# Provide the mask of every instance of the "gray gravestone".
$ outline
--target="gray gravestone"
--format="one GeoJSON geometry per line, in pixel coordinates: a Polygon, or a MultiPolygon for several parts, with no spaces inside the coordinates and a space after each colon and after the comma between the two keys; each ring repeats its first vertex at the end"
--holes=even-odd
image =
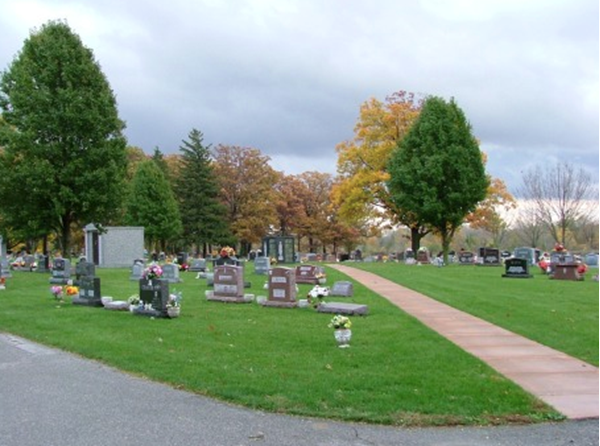
{"type": "Polygon", "coordinates": [[[179,276],[179,270],[178,265],[174,264],[166,264],[162,266],[163,274],[163,279],[167,280],[170,283],[177,283],[181,282],[181,280],[179,276]]]}
{"type": "Polygon", "coordinates": [[[270,270],[268,284],[269,294],[268,299],[262,304],[266,306],[288,308],[293,308],[297,306],[296,295],[296,280],[297,276],[295,270],[287,267],[278,267],[270,270]]]}
{"type": "Polygon", "coordinates": [[[0,277],[3,278],[11,278],[12,276],[11,272],[10,271],[10,267],[6,258],[0,258],[0,277]]]}
{"type": "Polygon", "coordinates": [[[50,284],[57,284],[66,285],[71,278],[71,265],[70,260],[62,258],[55,258],[53,263],[52,272],[52,276],[50,279],[50,284]]]}
{"type": "Polygon", "coordinates": [[[353,296],[353,283],[348,281],[336,281],[333,285],[330,291],[330,296],[334,296],[349,297],[353,296]]]}
{"type": "Polygon", "coordinates": [[[95,266],[93,263],[89,262],[83,257],[76,265],[75,269],[76,273],[76,281],[80,280],[84,277],[91,277],[91,278],[95,277],[95,266]]]}
{"type": "Polygon", "coordinates": [[[206,272],[206,259],[193,259],[191,263],[191,265],[189,269],[190,272],[206,272]]]}
{"type": "Polygon", "coordinates": [[[317,307],[317,311],[323,313],[331,313],[347,315],[368,315],[368,306],[363,304],[357,304],[337,302],[327,302],[321,304],[317,307]]]}
{"type": "Polygon", "coordinates": [[[502,275],[502,277],[507,278],[530,278],[533,276],[529,272],[529,264],[527,259],[519,258],[510,258],[505,260],[505,274],[502,275]]]}
{"type": "Polygon", "coordinates": [[[270,267],[270,259],[267,257],[256,257],[254,260],[254,270],[255,274],[265,275],[269,273],[270,267]]]}
{"type": "Polygon", "coordinates": [[[136,259],[133,264],[132,267],[130,278],[130,280],[138,281],[142,278],[145,267],[145,263],[144,260],[140,259],[136,259]]]}

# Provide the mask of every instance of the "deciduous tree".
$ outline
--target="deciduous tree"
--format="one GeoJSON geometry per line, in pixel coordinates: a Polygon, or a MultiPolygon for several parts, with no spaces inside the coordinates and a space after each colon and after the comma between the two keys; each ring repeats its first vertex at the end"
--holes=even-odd
{"type": "Polygon", "coordinates": [[[69,253],[70,234],[73,227],[81,227],[89,222],[108,223],[118,214],[124,192],[123,182],[126,166],[126,141],[122,134],[124,123],[119,119],[115,97],[91,50],[84,46],[79,38],[64,22],[52,21],[31,32],[22,49],[0,78],[0,108],[6,124],[0,130],[0,144],[5,148],[0,157],[0,199],[3,204],[2,210],[13,225],[30,225],[31,235],[47,234],[53,231],[59,234],[63,251],[69,253]]]}
{"type": "Polygon", "coordinates": [[[416,218],[435,230],[441,238],[444,259],[446,263],[450,244],[455,232],[462,224],[468,214],[474,210],[477,204],[485,198],[488,182],[481,152],[463,113],[453,99],[449,103],[439,97],[430,97],[425,102],[418,118],[394,152],[389,165],[390,179],[387,184],[398,208],[414,214],[416,218]]]}

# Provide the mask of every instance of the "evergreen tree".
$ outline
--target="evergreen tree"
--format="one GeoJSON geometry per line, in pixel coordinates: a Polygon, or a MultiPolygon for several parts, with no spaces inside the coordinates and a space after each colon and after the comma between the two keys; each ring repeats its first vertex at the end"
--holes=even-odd
{"type": "Polygon", "coordinates": [[[462,111],[452,99],[449,103],[438,97],[430,97],[425,102],[419,117],[392,155],[389,166],[390,179],[388,186],[398,207],[414,214],[441,237],[444,260],[447,261],[449,246],[455,232],[463,223],[468,213],[473,211],[478,203],[486,197],[488,182],[481,152],[462,111]]]}
{"type": "Polygon", "coordinates": [[[5,149],[0,155],[0,198],[4,220],[10,226],[24,230],[28,236],[38,237],[54,231],[59,235],[63,252],[68,256],[71,230],[89,223],[107,223],[118,214],[123,197],[126,162],[126,141],[122,134],[124,123],[119,119],[115,97],[91,50],[85,47],[78,36],[63,22],[51,21],[31,33],[20,52],[0,78],[0,108],[4,122],[0,127],[0,144],[5,149]]]}
{"type": "Polygon", "coordinates": [[[196,129],[192,129],[188,136],[188,140],[183,140],[180,148],[181,154],[181,164],[180,173],[176,181],[177,186],[176,192],[179,202],[183,227],[184,238],[187,242],[195,244],[200,251],[200,248],[206,257],[209,245],[230,243],[232,238],[226,218],[226,207],[220,203],[218,186],[211,162],[210,145],[205,147],[203,143],[203,134],[196,129]]]}
{"type": "Polygon", "coordinates": [[[127,210],[125,217],[126,223],[133,226],[143,226],[145,241],[149,250],[155,248],[158,242],[160,249],[165,250],[167,242],[176,240],[182,232],[181,220],[178,206],[172,190],[166,178],[155,162],[150,159],[140,163],[131,184],[131,193],[128,199],[127,210]]]}

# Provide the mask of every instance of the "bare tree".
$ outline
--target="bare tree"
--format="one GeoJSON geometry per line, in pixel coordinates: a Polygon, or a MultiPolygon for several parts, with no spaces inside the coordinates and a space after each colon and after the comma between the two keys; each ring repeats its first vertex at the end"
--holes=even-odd
{"type": "Polygon", "coordinates": [[[590,174],[582,168],[576,169],[569,163],[558,163],[553,167],[542,169],[538,166],[525,172],[523,176],[523,184],[518,194],[522,198],[531,202],[537,218],[541,220],[548,228],[553,239],[558,243],[564,244],[568,230],[572,229],[577,220],[589,217],[593,209],[593,202],[595,189],[592,183],[590,174]]]}

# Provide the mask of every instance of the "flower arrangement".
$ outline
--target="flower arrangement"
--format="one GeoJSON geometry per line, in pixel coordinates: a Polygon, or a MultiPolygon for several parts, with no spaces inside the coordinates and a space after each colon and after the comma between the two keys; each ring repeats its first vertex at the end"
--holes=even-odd
{"type": "Polygon", "coordinates": [[[337,330],[340,329],[350,329],[352,325],[351,321],[348,317],[341,315],[335,315],[331,320],[328,326],[337,330]]]}
{"type": "Polygon", "coordinates": [[[174,290],[171,294],[170,292],[166,305],[167,308],[177,308],[181,306],[182,294],[181,292],[178,292],[174,290]]]}
{"type": "Polygon", "coordinates": [[[56,300],[61,301],[63,300],[63,287],[59,285],[55,285],[51,287],[50,290],[52,294],[56,300]]]}
{"type": "Polygon", "coordinates": [[[330,291],[329,287],[324,287],[316,285],[307,293],[307,299],[310,305],[311,305],[315,308],[319,308],[317,307],[324,302],[323,299],[324,297],[328,297],[330,291]]]}
{"type": "Polygon", "coordinates": [[[138,306],[140,303],[141,302],[140,297],[138,294],[132,294],[127,300],[130,306],[138,306]]]}
{"type": "Polygon", "coordinates": [[[68,297],[69,296],[74,296],[79,294],[79,289],[77,286],[71,285],[69,285],[65,287],[65,291],[68,297]]]}
{"type": "Polygon", "coordinates": [[[163,274],[163,270],[161,266],[157,263],[153,263],[150,265],[143,271],[142,276],[145,279],[150,280],[155,279],[159,279],[161,278],[163,274]]]}
{"type": "Polygon", "coordinates": [[[234,248],[227,246],[223,247],[222,247],[220,251],[220,256],[223,257],[232,257],[236,255],[234,248]]]}

